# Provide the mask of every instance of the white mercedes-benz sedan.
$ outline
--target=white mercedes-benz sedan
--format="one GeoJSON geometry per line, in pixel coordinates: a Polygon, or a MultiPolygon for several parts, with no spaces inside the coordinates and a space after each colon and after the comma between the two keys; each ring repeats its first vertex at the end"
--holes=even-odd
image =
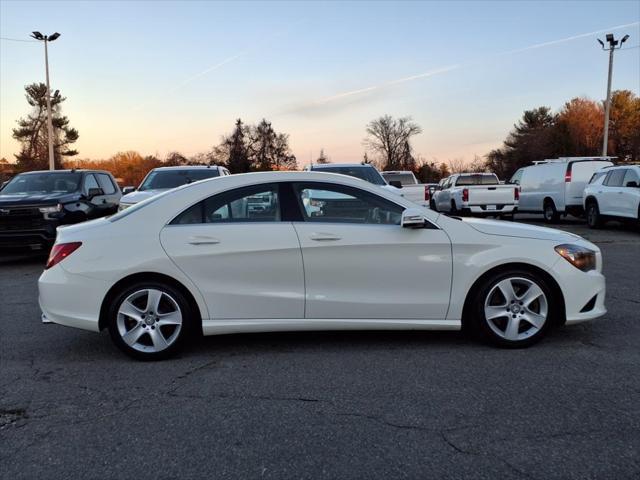
{"type": "Polygon", "coordinates": [[[452,330],[464,328],[502,347],[525,347],[538,341],[554,326],[581,322],[604,315],[605,282],[599,248],[580,237],[556,230],[508,222],[450,217],[431,211],[359,179],[335,174],[308,172],[270,172],[227,176],[193,183],[158,195],[107,218],[58,229],[57,240],[38,285],[44,320],[98,332],[107,328],[115,344],[129,355],[141,359],[161,359],[179,350],[194,333],[208,335],[250,332],[318,330],[452,330]]]}

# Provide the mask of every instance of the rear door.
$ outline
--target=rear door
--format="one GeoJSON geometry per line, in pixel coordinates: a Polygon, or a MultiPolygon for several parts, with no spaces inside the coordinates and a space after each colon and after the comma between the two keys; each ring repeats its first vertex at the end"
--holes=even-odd
{"type": "Polygon", "coordinates": [[[622,201],[624,194],[623,182],[627,169],[619,168],[610,171],[603,182],[602,191],[598,198],[600,211],[603,215],[619,216],[623,216],[624,209],[622,206],[622,201]]]}
{"type": "Polygon", "coordinates": [[[304,318],[304,280],[302,258],[297,235],[291,222],[282,221],[280,183],[272,183],[239,188],[215,195],[194,205],[179,215],[161,231],[161,243],[167,253],[176,264],[197,286],[205,298],[212,319],[265,319],[304,318]]]}
{"type": "Polygon", "coordinates": [[[451,282],[451,247],[449,239],[442,230],[435,228],[414,229],[402,228],[399,223],[404,207],[369,192],[353,187],[321,182],[294,183],[294,192],[304,220],[294,223],[303,252],[306,292],[306,318],[323,319],[445,319],[449,302],[451,282]],[[305,198],[323,198],[328,199],[312,209],[305,198]]]}
{"type": "Polygon", "coordinates": [[[640,195],[640,176],[637,169],[629,168],[623,180],[623,193],[621,201],[622,206],[625,217],[637,218],[639,212],[638,207],[639,207],[640,195]]]}

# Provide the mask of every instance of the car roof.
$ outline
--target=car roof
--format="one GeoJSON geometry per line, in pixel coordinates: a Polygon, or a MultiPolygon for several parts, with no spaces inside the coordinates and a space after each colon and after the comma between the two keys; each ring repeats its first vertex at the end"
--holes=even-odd
{"type": "Polygon", "coordinates": [[[352,163],[336,163],[334,164],[317,164],[311,165],[311,169],[324,169],[339,168],[346,167],[350,168],[357,167],[361,167],[374,168],[372,164],[352,163]]]}
{"type": "Polygon", "coordinates": [[[107,171],[103,170],[91,169],[58,169],[56,170],[43,170],[24,172],[20,173],[20,175],[41,174],[77,173],[102,173],[111,175],[111,173],[107,171]]]}
{"type": "Polygon", "coordinates": [[[166,171],[195,170],[218,169],[226,168],[218,165],[194,165],[192,166],[173,166],[157,167],[152,170],[157,171],[166,171]]]}

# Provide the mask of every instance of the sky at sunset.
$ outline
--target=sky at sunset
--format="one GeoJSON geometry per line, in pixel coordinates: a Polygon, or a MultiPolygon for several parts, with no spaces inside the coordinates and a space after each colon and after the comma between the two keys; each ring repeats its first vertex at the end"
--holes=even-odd
{"type": "Polygon", "coordinates": [[[188,155],[208,150],[230,131],[237,117],[251,124],[267,117],[277,131],[290,134],[290,144],[301,166],[323,149],[334,162],[359,161],[362,157],[366,123],[380,115],[411,116],[424,130],[414,141],[415,151],[427,159],[463,157],[468,160],[499,145],[525,109],[546,105],[556,110],[575,95],[601,99],[606,95],[607,57],[595,40],[608,32],[631,35],[623,50],[616,53],[612,88],[640,91],[640,1],[526,2],[248,2],[162,1],[157,2],[57,1],[37,2],[0,0],[0,156],[12,161],[20,146],[10,136],[18,118],[29,113],[23,85],[44,80],[44,47],[27,36],[33,29],[48,34],[58,31],[62,36],[49,46],[51,85],[68,98],[62,108],[81,135],[76,145],[81,158],[101,159],[127,149],[162,156],[174,149],[188,155]]]}

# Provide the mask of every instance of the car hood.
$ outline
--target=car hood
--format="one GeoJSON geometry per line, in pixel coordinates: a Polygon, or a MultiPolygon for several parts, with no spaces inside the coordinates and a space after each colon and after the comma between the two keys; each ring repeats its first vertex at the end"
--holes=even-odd
{"type": "Polygon", "coordinates": [[[0,207],[5,206],[30,206],[49,205],[59,203],[64,203],[77,200],[80,198],[80,194],[76,193],[56,192],[54,193],[35,193],[13,194],[4,194],[0,193],[0,207]]]}
{"type": "Polygon", "coordinates": [[[555,229],[514,222],[510,222],[473,218],[464,218],[463,221],[476,230],[484,234],[524,238],[563,242],[574,241],[582,238],[577,235],[559,230],[555,229]]]}
{"type": "Polygon", "coordinates": [[[142,201],[157,195],[170,189],[151,189],[153,190],[135,191],[121,197],[120,203],[129,204],[134,204],[142,201]]]}

